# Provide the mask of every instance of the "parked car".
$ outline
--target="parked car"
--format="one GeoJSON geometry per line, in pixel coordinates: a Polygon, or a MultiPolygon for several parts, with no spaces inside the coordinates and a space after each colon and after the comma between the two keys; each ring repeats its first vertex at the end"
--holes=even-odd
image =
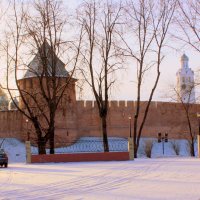
{"type": "Polygon", "coordinates": [[[7,168],[8,166],[8,157],[4,150],[5,149],[0,149],[0,166],[2,167],[3,166],[7,168]]]}

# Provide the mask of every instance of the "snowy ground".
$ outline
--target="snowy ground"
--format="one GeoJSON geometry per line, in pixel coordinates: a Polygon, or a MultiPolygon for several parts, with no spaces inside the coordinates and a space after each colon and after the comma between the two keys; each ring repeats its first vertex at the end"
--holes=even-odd
{"type": "Polygon", "coordinates": [[[173,200],[200,200],[200,160],[196,158],[167,158],[145,159],[140,158],[134,161],[114,162],[101,162],[79,163],[40,164],[34,164],[30,165],[22,163],[13,163],[9,165],[9,168],[0,168],[0,199],[13,200],[23,199],[28,200],[38,200],[42,199],[49,200],[59,199],[73,200],[81,199],[94,200],[98,199],[105,200],[124,200],[128,199],[147,200],[162,200],[166,199],[173,200]]]}
{"type": "Polygon", "coordinates": [[[165,144],[165,158],[162,158],[162,144],[154,142],[152,150],[152,159],[144,158],[144,151],[142,143],[139,151],[140,157],[134,161],[114,162],[93,162],[71,163],[63,163],[29,164],[25,164],[25,148],[23,143],[15,139],[6,139],[2,146],[8,154],[9,160],[9,164],[8,168],[0,168],[0,200],[38,200],[42,199],[47,200],[91,200],[127,200],[184,200],[200,200],[200,159],[188,157],[186,141],[179,141],[180,145],[180,156],[176,156],[170,142],[165,144]]]}
{"type": "MultiPolygon", "coordinates": [[[[75,144],[68,147],[57,148],[55,151],[57,153],[62,153],[83,152],[102,152],[103,150],[103,144],[101,140],[100,142],[100,138],[92,137],[81,137],[75,144]]],[[[25,147],[24,143],[20,142],[19,140],[10,138],[9,140],[7,137],[3,143],[2,148],[5,148],[4,149],[8,155],[9,159],[9,163],[18,162],[25,162],[26,156],[25,151],[25,147]]],[[[138,158],[142,158],[146,157],[145,148],[145,142],[151,140],[153,145],[152,144],[151,156],[152,158],[156,158],[163,157],[163,144],[161,143],[157,143],[157,139],[143,139],[142,137],[138,152],[138,158]]],[[[128,151],[128,143],[127,139],[123,138],[109,138],[109,146],[111,151],[128,151]]],[[[186,140],[178,140],[176,141],[179,147],[179,151],[178,155],[187,157],[190,155],[189,152],[188,144],[186,140]]],[[[169,143],[164,143],[164,157],[172,157],[176,156],[176,154],[172,146],[172,141],[167,142],[169,143]]],[[[37,154],[37,151],[38,152],[36,147],[32,147],[32,154],[37,154]]],[[[197,153],[196,143],[195,145],[195,152],[197,153]]],[[[0,145],[3,139],[0,138],[0,145]]],[[[47,152],[48,154],[48,149],[47,152]]]]}

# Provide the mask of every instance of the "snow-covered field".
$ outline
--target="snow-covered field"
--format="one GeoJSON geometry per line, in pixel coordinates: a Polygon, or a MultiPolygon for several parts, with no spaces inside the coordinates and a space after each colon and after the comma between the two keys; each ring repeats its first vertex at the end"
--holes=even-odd
{"type": "Polygon", "coordinates": [[[172,200],[200,200],[200,159],[187,157],[186,147],[185,149],[184,141],[180,142],[180,156],[176,156],[169,143],[165,143],[165,158],[162,158],[162,144],[154,143],[152,151],[152,159],[142,158],[142,149],[140,149],[141,156],[134,161],[112,162],[93,162],[69,163],[25,164],[25,150],[23,142],[13,139],[6,139],[3,146],[9,157],[9,164],[8,168],[0,168],[0,200],[38,200],[42,199],[47,200],[81,200],[97,200],[95,199],[106,200],[163,200],[167,199],[172,200]]]}
{"type": "Polygon", "coordinates": [[[47,164],[34,164],[14,163],[10,164],[9,168],[0,168],[0,199],[13,200],[23,199],[30,200],[43,199],[48,200],[61,199],[72,200],[84,199],[119,200],[133,199],[142,200],[162,200],[166,199],[175,200],[196,200],[200,199],[200,160],[196,158],[171,158],[141,159],[141,158],[134,161],[112,162],[71,163],[47,164]]]}

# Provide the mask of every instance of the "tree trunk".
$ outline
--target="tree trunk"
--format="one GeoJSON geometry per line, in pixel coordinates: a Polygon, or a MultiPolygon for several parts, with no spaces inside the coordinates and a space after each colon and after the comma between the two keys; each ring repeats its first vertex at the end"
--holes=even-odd
{"type": "Polygon", "coordinates": [[[52,128],[51,129],[49,135],[50,135],[49,142],[50,150],[50,154],[54,154],[55,152],[55,142],[54,135],[55,135],[54,131],[55,131],[54,127],[52,128]]]}
{"type": "Polygon", "coordinates": [[[134,158],[138,158],[137,157],[138,146],[135,141],[134,142],[134,158]]]}
{"type": "Polygon", "coordinates": [[[106,116],[103,116],[101,119],[102,130],[103,138],[104,152],[109,152],[109,147],[107,133],[107,125],[106,116]]]}
{"type": "Polygon", "coordinates": [[[190,150],[192,158],[193,157],[195,157],[194,145],[194,141],[193,138],[190,145],[190,150]]]}
{"type": "Polygon", "coordinates": [[[46,154],[46,144],[44,140],[44,138],[40,138],[38,141],[38,154],[46,154]]]}
{"type": "Polygon", "coordinates": [[[137,145],[134,145],[134,158],[137,158],[137,149],[138,151],[137,145]]]}
{"type": "MultiPolygon", "coordinates": [[[[134,152],[134,158],[137,158],[137,152],[138,148],[136,143],[137,139],[137,125],[138,115],[135,115],[134,120],[134,127],[133,138],[134,152]]],[[[141,108],[136,108],[139,109],[141,108]]]]}
{"type": "Polygon", "coordinates": [[[42,137],[42,133],[40,129],[39,125],[36,118],[33,119],[33,124],[36,131],[37,137],[38,141],[37,139],[38,150],[38,154],[46,154],[46,142],[44,137],[42,137]]]}

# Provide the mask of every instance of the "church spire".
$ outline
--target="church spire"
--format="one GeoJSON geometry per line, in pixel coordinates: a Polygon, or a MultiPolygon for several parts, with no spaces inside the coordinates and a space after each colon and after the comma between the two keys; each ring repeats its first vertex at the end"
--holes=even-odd
{"type": "Polygon", "coordinates": [[[181,68],[184,69],[188,69],[189,68],[188,65],[189,58],[187,57],[185,53],[181,56],[181,68]]]}
{"type": "Polygon", "coordinates": [[[189,59],[184,53],[181,57],[181,67],[176,74],[177,76],[177,98],[178,102],[189,103],[195,103],[195,98],[194,81],[194,73],[190,67],[189,69],[189,63],[188,65],[189,59]]]}

